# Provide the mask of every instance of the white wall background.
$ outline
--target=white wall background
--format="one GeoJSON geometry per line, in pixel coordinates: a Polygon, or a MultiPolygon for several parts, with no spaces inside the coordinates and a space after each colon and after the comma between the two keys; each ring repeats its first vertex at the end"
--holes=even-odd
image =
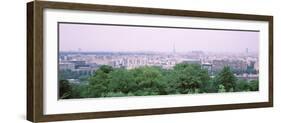
{"type": "MultiPolygon", "coordinates": [[[[199,0],[83,0],[86,1],[93,1],[98,4],[123,5],[133,6],[152,7],[177,9],[196,10],[205,11],[226,12],[252,14],[259,14],[274,15],[274,72],[274,108],[247,109],[241,110],[218,111],[194,113],[189,113],[166,115],[142,116],[136,117],[114,118],[91,120],[68,121],[65,123],[89,123],[93,122],[98,123],[133,123],[163,122],[166,123],[174,122],[181,123],[204,123],[208,122],[223,123],[261,122],[280,122],[281,106],[281,83],[280,85],[281,76],[277,74],[281,73],[281,55],[278,54],[281,52],[281,35],[281,12],[279,0],[199,0]]],[[[1,99],[0,104],[0,123],[29,123],[25,119],[26,113],[26,1],[24,0],[2,0],[0,6],[0,32],[0,80],[0,95],[1,99]]]]}

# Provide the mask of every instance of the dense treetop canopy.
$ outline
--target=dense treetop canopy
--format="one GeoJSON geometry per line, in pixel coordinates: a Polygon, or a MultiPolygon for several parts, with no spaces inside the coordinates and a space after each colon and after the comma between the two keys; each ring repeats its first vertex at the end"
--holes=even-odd
{"type": "Polygon", "coordinates": [[[201,66],[197,64],[192,64],[182,63],[174,66],[173,69],[163,69],[159,67],[150,67],[146,66],[133,69],[115,68],[110,67],[112,66],[103,65],[93,74],[88,77],[81,77],[85,82],[82,84],[72,84],[67,81],[63,75],[69,75],[69,73],[61,73],[59,84],[60,84],[60,98],[66,99],[73,98],[86,98],[109,97],[136,96],[160,95],[179,94],[211,93],[226,92],[256,91],[258,91],[258,81],[256,80],[249,81],[243,80],[238,80],[234,75],[230,68],[226,66],[213,78],[210,77],[207,70],[201,68],[201,66]]]}

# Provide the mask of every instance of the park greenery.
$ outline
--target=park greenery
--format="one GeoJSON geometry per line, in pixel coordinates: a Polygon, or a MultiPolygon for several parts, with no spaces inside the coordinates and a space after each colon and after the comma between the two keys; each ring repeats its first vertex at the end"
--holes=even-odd
{"type": "Polygon", "coordinates": [[[115,68],[105,65],[101,66],[95,73],[87,77],[83,76],[81,78],[82,82],[79,84],[70,83],[67,79],[70,73],[61,74],[59,84],[59,95],[61,99],[86,98],[111,97],[137,96],[160,95],[183,94],[211,93],[233,92],[254,91],[258,91],[258,80],[252,80],[250,81],[237,79],[230,68],[226,66],[216,75],[214,77],[210,77],[207,70],[201,68],[201,66],[197,64],[192,64],[182,63],[174,66],[173,69],[165,69],[158,67],[151,66],[153,67],[146,66],[133,69],[115,68]]]}

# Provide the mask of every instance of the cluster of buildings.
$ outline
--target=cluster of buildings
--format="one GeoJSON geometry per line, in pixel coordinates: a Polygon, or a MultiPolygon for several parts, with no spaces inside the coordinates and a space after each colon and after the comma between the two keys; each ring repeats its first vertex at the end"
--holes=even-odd
{"type": "Polygon", "coordinates": [[[205,53],[201,51],[195,51],[184,53],[175,53],[175,51],[172,53],[148,52],[121,52],[117,53],[107,52],[61,52],[59,55],[59,70],[70,70],[76,72],[83,72],[88,74],[93,72],[98,69],[102,65],[108,65],[114,68],[119,68],[132,69],[137,68],[143,66],[157,66],[166,69],[172,69],[176,64],[181,63],[199,64],[202,68],[207,69],[210,75],[214,75],[224,68],[224,66],[229,66],[233,70],[237,77],[258,77],[259,66],[258,55],[256,54],[245,53],[237,54],[227,53],[223,54],[213,53],[205,53]]]}

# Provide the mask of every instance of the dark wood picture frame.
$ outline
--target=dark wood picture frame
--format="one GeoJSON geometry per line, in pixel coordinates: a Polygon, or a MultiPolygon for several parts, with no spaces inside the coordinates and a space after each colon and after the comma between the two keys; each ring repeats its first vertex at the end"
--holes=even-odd
{"type": "Polygon", "coordinates": [[[91,119],[98,118],[119,117],[128,116],[151,115],[162,114],[179,113],[192,112],[209,111],[220,110],[241,109],[248,108],[271,107],[273,106],[273,16],[256,15],[240,14],[226,13],[208,12],[194,11],[180,10],[160,9],[150,8],[130,7],[120,6],[98,5],[90,4],[70,3],[37,1],[27,3],[27,120],[34,122],[60,121],[65,120],[70,120],[91,119]],[[56,115],[45,115],[43,112],[43,65],[43,12],[45,8],[58,9],[76,10],[91,11],[114,12],[121,13],[132,13],[145,14],[158,15],[181,16],[195,17],[214,18],[228,19],[239,20],[250,20],[265,21],[269,23],[269,28],[268,26],[269,34],[269,59],[269,78],[268,83],[269,83],[268,102],[247,103],[237,104],[216,105],[202,106],[182,107],[178,107],[174,108],[170,107],[153,109],[129,110],[115,111],[98,112],[88,113],[60,114],[56,115]]]}

